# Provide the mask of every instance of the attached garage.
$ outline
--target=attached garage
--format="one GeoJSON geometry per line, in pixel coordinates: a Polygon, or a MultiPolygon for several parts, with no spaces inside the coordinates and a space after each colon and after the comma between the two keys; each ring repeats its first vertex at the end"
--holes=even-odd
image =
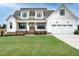
{"type": "Polygon", "coordinates": [[[69,25],[71,24],[67,25],[69,24],[65,25],[67,24],[57,25],[53,24],[51,27],[51,32],[54,33],[73,33],[73,25],[69,25]]]}
{"type": "Polygon", "coordinates": [[[47,19],[47,32],[49,33],[53,33],[51,34],[56,33],[61,33],[59,34],[64,33],[65,33],[69,34],[74,33],[75,30],[77,30],[77,23],[78,17],[77,17],[63,4],[61,4],[59,8],[54,11],[47,19]]]}

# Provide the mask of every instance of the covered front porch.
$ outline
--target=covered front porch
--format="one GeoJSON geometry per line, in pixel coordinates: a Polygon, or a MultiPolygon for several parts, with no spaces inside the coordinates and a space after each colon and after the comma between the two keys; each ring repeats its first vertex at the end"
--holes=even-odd
{"type": "Polygon", "coordinates": [[[16,33],[18,34],[19,32],[19,34],[23,33],[24,34],[36,34],[41,32],[42,34],[42,32],[46,33],[46,22],[17,22],[17,28],[16,33]]]}

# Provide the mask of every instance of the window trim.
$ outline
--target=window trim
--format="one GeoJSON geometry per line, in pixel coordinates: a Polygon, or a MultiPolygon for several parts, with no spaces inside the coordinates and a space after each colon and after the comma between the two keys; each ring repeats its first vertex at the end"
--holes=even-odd
{"type": "Polygon", "coordinates": [[[18,23],[18,29],[27,29],[27,23],[23,22],[25,23],[18,23]],[[20,28],[20,24],[25,24],[26,25],[25,28],[20,28]]]}
{"type": "Polygon", "coordinates": [[[43,11],[35,11],[35,19],[43,19],[44,18],[43,11]],[[37,17],[37,14],[40,13],[42,14],[42,17],[37,17]]]}
{"type": "Polygon", "coordinates": [[[63,26],[61,25],[56,25],[59,26],[63,26]]]}
{"type": "Polygon", "coordinates": [[[55,26],[57,25],[53,25],[51,26],[55,26]]]}
{"type": "Polygon", "coordinates": [[[10,23],[10,29],[14,28],[13,27],[12,25],[14,24],[11,22],[10,23]]]}
{"type": "Polygon", "coordinates": [[[28,19],[29,17],[29,12],[27,11],[22,11],[20,14],[21,19],[28,19]],[[27,17],[22,17],[23,12],[24,13],[27,13],[27,17]]]}
{"type": "Polygon", "coordinates": [[[69,24],[68,26],[72,27],[74,25],[69,24]]]}
{"type": "Polygon", "coordinates": [[[46,23],[37,23],[37,29],[46,29],[46,23]],[[44,28],[38,28],[38,24],[42,25],[42,27],[45,26],[44,28]]]}
{"type": "Polygon", "coordinates": [[[63,26],[67,26],[65,23],[63,26]]]}
{"type": "Polygon", "coordinates": [[[60,9],[60,14],[61,16],[65,16],[65,10],[64,9],[60,9]]]}

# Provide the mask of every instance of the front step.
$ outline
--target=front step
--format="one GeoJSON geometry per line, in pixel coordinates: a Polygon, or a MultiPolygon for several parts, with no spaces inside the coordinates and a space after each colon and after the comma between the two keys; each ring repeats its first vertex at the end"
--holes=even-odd
{"type": "Polygon", "coordinates": [[[27,34],[35,34],[35,30],[34,32],[28,31],[27,34]]]}

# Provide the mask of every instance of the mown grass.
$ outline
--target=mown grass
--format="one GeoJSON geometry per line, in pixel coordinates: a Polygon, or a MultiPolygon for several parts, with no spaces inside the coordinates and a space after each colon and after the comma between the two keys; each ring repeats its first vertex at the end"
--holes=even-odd
{"type": "Polygon", "coordinates": [[[42,36],[36,35],[38,36],[8,36],[0,37],[0,55],[3,56],[73,56],[71,55],[75,56],[79,55],[79,50],[76,49],[66,44],[53,36],[45,36],[47,35],[42,36]]]}

